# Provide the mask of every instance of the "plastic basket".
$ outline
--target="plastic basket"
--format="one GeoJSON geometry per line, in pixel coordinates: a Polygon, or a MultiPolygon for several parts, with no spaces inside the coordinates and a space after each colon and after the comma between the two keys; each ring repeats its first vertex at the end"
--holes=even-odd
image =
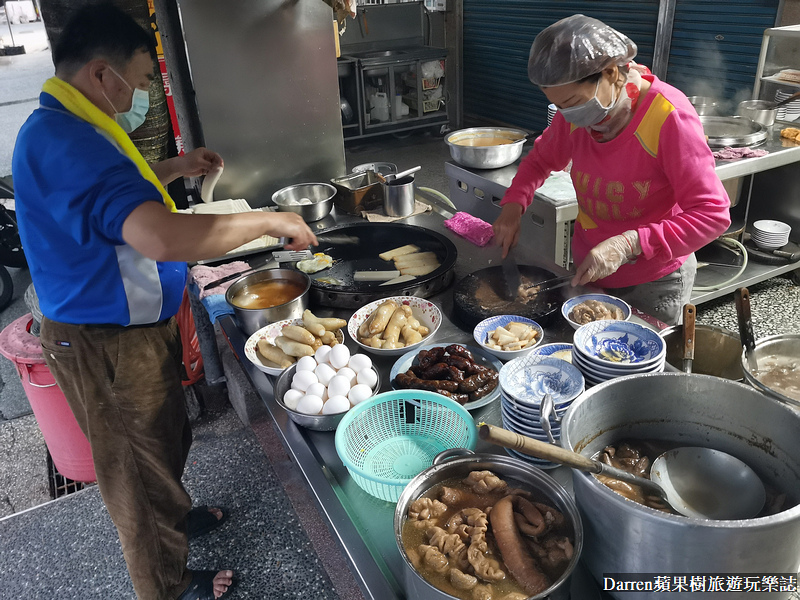
{"type": "MultiPolygon", "coordinates": [[[[441,106],[444,106],[445,102],[443,98],[436,98],[438,99],[423,100],[423,113],[425,113],[439,110],[441,106]]],[[[418,100],[416,96],[409,96],[403,96],[404,101],[408,104],[412,110],[417,110],[418,100]]]]}
{"type": "Polygon", "coordinates": [[[437,393],[418,390],[399,390],[380,394],[358,405],[345,414],[336,431],[335,438],[336,451],[356,484],[371,495],[386,501],[396,502],[409,481],[432,464],[435,456],[443,450],[454,448],[474,449],[477,441],[477,431],[473,419],[465,408],[437,393]]]}
{"type": "Polygon", "coordinates": [[[432,77],[428,78],[422,78],[422,86],[423,90],[430,90],[435,89],[439,87],[441,78],[432,77]]]}

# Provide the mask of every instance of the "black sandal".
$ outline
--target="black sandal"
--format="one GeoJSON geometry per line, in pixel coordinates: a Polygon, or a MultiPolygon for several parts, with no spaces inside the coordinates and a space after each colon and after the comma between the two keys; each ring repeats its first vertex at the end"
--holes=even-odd
{"type": "Polygon", "coordinates": [[[188,539],[194,539],[209,532],[223,524],[228,519],[228,511],[221,507],[216,507],[222,512],[222,516],[219,520],[214,513],[210,512],[207,505],[202,505],[191,509],[187,515],[187,527],[188,539]]]}
{"type": "MultiPolygon", "coordinates": [[[[212,571],[204,570],[202,571],[192,571],[192,578],[189,585],[185,591],[179,596],[177,600],[215,600],[213,581],[219,571],[212,571]]],[[[220,598],[225,598],[232,588],[235,583],[232,583],[220,598]]]]}

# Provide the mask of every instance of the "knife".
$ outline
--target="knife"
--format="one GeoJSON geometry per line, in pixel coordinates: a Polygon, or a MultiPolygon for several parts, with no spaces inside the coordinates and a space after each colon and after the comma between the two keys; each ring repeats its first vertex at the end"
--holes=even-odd
{"type": "Polygon", "coordinates": [[[750,372],[754,373],[758,367],[757,360],[754,354],[755,348],[755,339],[752,322],[749,292],[745,287],[735,290],[735,299],[741,340],[744,350],[750,372]]]}
{"type": "Polygon", "coordinates": [[[520,273],[516,262],[509,254],[502,262],[503,284],[502,290],[504,299],[510,301],[514,300],[518,296],[520,284],[520,273]]]}
{"type": "Polygon", "coordinates": [[[683,312],[683,369],[685,373],[692,373],[692,363],[694,358],[695,348],[695,330],[696,310],[694,305],[690,304],[685,304],[683,312]]]}

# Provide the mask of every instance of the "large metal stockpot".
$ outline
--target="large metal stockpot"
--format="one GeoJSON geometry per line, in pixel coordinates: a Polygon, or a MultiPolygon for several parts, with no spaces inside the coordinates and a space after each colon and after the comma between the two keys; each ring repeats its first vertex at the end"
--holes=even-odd
{"type": "Polygon", "coordinates": [[[291,269],[273,268],[275,269],[265,269],[254,272],[237,279],[226,291],[225,298],[227,302],[234,310],[234,317],[240,329],[249,336],[268,324],[278,321],[302,317],[304,310],[309,306],[309,292],[311,285],[310,278],[304,273],[291,269]],[[273,307],[261,309],[251,309],[238,306],[232,302],[236,295],[249,285],[270,280],[286,280],[302,286],[303,292],[293,300],[273,307]]]}
{"type": "MultiPolygon", "coordinates": [[[[745,385],[711,376],[673,373],[655,373],[615,379],[592,388],[572,403],[562,422],[561,445],[591,457],[609,444],[632,438],[672,441],[682,445],[711,447],[732,454],[751,466],[767,485],[786,493],[789,509],[771,516],[737,521],[713,521],[666,514],[627,500],[599,482],[592,474],[574,472],[573,478],[575,495],[585,531],[584,562],[598,581],[610,573],[709,574],[797,573],[800,562],[800,434],[800,414],[745,385]]],[[[750,597],[732,592],[707,592],[702,597],[717,600],[750,597]]],[[[654,592],[625,592],[615,596],[622,600],[647,600],[654,592]]],[[[765,598],[787,600],[791,592],[762,593],[765,598]]],[[[674,594],[669,597],[690,598],[693,594],[674,594]]]]}
{"type": "Polygon", "coordinates": [[[459,164],[470,168],[487,169],[493,169],[507,166],[516,161],[521,155],[527,135],[525,131],[506,128],[469,128],[452,132],[445,137],[445,142],[449,147],[452,158],[459,164]],[[481,143],[487,143],[491,145],[476,145],[481,143]],[[504,143],[497,143],[500,139],[504,143]]]}
{"type": "Polygon", "coordinates": [[[543,471],[521,461],[503,455],[473,454],[468,450],[458,449],[444,452],[437,456],[432,466],[422,472],[409,482],[400,497],[395,510],[394,527],[397,546],[404,562],[404,584],[406,597],[415,600],[458,600],[431,585],[413,567],[402,543],[402,530],[411,504],[435,485],[454,478],[463,479],[472,471],[489,470],[503,478],[516,480],[523,487],[534,493],[534,500],[547,503],[563,513],[572,528],[570,535],[573,540],[574,555],[567,569],[553,585],[542,593],[532,597],[531,600],[568,600],[570,590],[569,579],[579,560],[583,546],[583,529],[575,502],[564,488],[543,471]],[[470,454],[448,459],[448,455],[455,456],[466,453],[470,454]]]}
{"type": "MultiPolygon", "coordinates": [[[[695,331],[695,353],[692,365],[692,373],[711,375],[732,380],[741,380],[743,376],[740,357],[742,348],[740,337],[732,331],[712,325],[697,324],[695,331]]],[[[659,335],[664,338],[667,348],[666,362],[668,371],[682,371],[683,351],[683,326],[672,326],[661,331],[659,335]]]]}

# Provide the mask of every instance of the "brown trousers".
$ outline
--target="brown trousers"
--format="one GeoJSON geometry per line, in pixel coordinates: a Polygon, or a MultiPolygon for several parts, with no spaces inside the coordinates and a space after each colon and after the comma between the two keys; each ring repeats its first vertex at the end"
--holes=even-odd
{"type": "Polygon", "coordinates": [[[99,490],[118,532],[129,573],[138,597],[144,600],[175,599],[188,585],[192,575],[186,568],[188,553],[186,517],[192,501],[180,482],[191,441],[191,431],[186,412],[180,376],[181,346],[176,319],[150,327],[132,328],[106,328],[58,323],[44,318],[40,338],[46,361],[91,446],[99,490]]]}

